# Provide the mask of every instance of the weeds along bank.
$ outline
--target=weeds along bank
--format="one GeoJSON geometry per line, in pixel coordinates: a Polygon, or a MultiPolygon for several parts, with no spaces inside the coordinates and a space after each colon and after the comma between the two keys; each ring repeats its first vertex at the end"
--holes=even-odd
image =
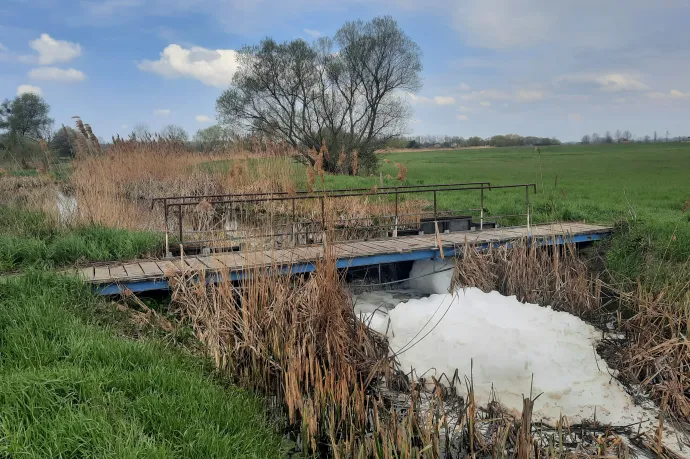
{"type": "MultiPolygon", "coordinates": [[[[564,457],[576,451],[582,457],[626,457],[630,452],[624,437],[633,438],[636,446],[664,457],[677,457],[665,449],[669,441],[666,427],[656,432],[657,420],[645,424],[643,436],[634,435],[631,426],[603,426],[585,422],[577,426],[567,419],[554,419],[550,427],[538,423],[531,415],[541,409],[538,394],[523,393],[522,413],[503,408],[499,400],[475,398],[471,373],[438,375],[428,371],[423,381],[410,378],[398,365],[385,337],[370,330],[355,314],[353,299],[329,256],[310,277],[266,277],[265,272],[253,272],[248,282],[240,286],[225,282],[202,286],[191,273],[175,280],[171,306],[183,323],[188,323],[218,367],[234,382],[267,396],[286,425],[301,454],[341,457],[445,457],[464,457],[468,455],[503,457],[564,457]],[[456,392],[459,383],[467,389],[456,392]]],[[[616,341],[618,359],[612,363],[628,381],[642,387],[660,406],[666,423],[676,420],[687,421],[687,367],[690,350],[681,343],[687,328],[688,313],[669,307],[664,311],[677,311],[662,324],[651,317],[641,323],[638,314],[644,314],[649,303],[636,296],[619,315],[608,310],[604,286],[571,251],[550,253],[522,247],[512,252],[498,250],[482,255],[468,248],[454,275],[455,283],[516,296],[519,300],[543,304],[604,324],[614,318],[614,326],[627,335],[627,340],[616,341]],[[668,361],[660,361],[657,347],[670,352],[668,361]]],[[[421,322],[415,340],[430,339],[421,322]]],[[[559,343],[544,343],[546,353],[558,347],[559,343]]],[[[442,321],[444,313],[440,311],[435,321],[442,321]]]]}

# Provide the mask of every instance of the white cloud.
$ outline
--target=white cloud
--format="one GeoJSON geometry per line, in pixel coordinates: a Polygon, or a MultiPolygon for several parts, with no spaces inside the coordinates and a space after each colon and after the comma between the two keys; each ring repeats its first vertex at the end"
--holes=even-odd
{"type": "Polygon", "coordinates": [[[627,100],[627,99],[623,97],[619,97],[614,99],[614,102],[617,103],[621,104],[626,102],[627,100]]]}
{"type": "Polygon", "coordinates": [[[481,100],[480,105],[485,107],[489,107],[491,106],[491,102],[487,101],[482,101],[481,100]]]}
{"type": "Polygon", "coordinates": [[[162,51],[159,60],[155,61],[146,60],[137,65],[140,70],[158,74],[167,78],[189,78],[196,79],[207,85],[222,88],[230,85],[234,74],[238,67],[236,51],[229,49],[210,50],[202,47],[194,47],[188,49],[176,44],[171,44],[162,51]]]}
{"type": "Polygon", "coordinates": [[[413,103],[418,104],[426,105],[427,104],[433,104],[442,106],[445,105],[451,105],[456,103],[456,99],[450,96],[436,96],[432,98],[427,97],[423,96],[418,96],[412,93],[407,93],[408,97],[410,98],[413,103]]]}
{"type": "Polygon", "coordinates": [[[668,93],[658,92],[651,92],[646,95],[649,97],[655,99],[690,99],[690,92],[685,92],[675,89],[671,89],[668,93]]]}
{"type": "Polygon", "coordinates": [[[0,44],[0,52],[7,52],[8,50],[8,48],[1,43],[0,44]]]}
{"type": "Polygon", "coordinates": [[[675,89],[672,89],[669,94],[671,98],[690,98],[690,92],[683,92],[679,90],[675,89]]]}
{"type": "Polygon", "coordinates": [[[545,99],[545,94],[543,91],[530,89],[519,89],[512,92],[497,90],[486,90],[476,91],[462,95],[461,98],[468,101],[479,100],[485,99],[480,104],[484,106],[490,106],[491,104],[485,100],[504,101],[527,102],[533,102],[545,99]]]}
{"type": "Polygon", "coordinates": [[[43,80],[61,82],[76,82],[86,80],[86,75],[82,72],[73,68],[65,69],[54,67],[41,67],[33,69],[29,72],[29,77],[34,80],[43,80]]]}
{"type": "Polygon", "coordinates": [[[639,91],[648,89],[648,86],[641,81],[636,77],[632,75],[624,73],[609,73],[597,74],[590,73],[586,74],[574,74],[562,76],[556,79],[556,83],[565,83],[589,85],[598,85],[601,90],[609,92],[630,91],[639,91]]]}
{"type": "Polygon", "coordinates": [[[456,103],[456,101],[453,97],[447,96],[435,96],[433,100],[436,105],[452,105],[456,103]]]}
{"type": "Polygon", "coordinates": [[[542,100],[544,99],[544,92],[537,90],[528,90],[522,89],[514,92],[514,99],[519,102],[532,102],[542,100]]]}
{"type": "Polygon", "coordinates": [[[458,89],[462,91],[466,91],[470,89],[470,87],[467,83],[463,82],[462,82],[458,84],[458,89]]]}
{"type": "Polygon", "coordinates": [[[318,30],[305,28],[303,30],[306,34],[315,39],[320,37],[323,36],[322,32],[318,30]]]}
{"type": "Polygon", "coordinates": [[[472,108],[467,106],[459,106],[458,109],[460,111],[468,112],[472,111],[472,108]]]}
{"type": "Polygon", "coordinates": [[[456,119],[462,121],[467,121],[469,118],[465,115],[461,114],[457,114],[459,115],[456,115],[456,119]]]}
{"type": "Polygon", "coordinates": [[[426,104],[430,103],[432,101],[430,98],[422,96],[416,96],[418,95],[411,93],[407,93],[408,97],[410,98],[413,103],[426,104]]]}
{"type": "Polygon", "coordinates": [[[155,116],[168,116],[171,112],[171,110],[169,109],[156,109],[152,111],[155,116]]]}
{"type": "MultiPolygon", "coordinates": [[[[50,35],[44,33],[37,39],[30,42],[30,47],[39,53],[37,61],[40,65],[49,65],[62,62],[68,62],[82,54],[82,50],[80,44],[71,42],[53,39],[50,35]]],[[[31,60],[31,58],[24,57],[24,61],[31,60]]]]}
{"type": "Polygon", "coordinates": [[[208,123],[212,122],[212,118],[208,117],[210,116],[202,115],[197,115],[195,118],[196,121],[200,123],[208,123]]]}
{"type": "Polygon", "coordinates": [[[27,93],[33,93],[38,95],[42,95],[43,94],[41,88],[36,86],[25,84],[26,85],[22,85],[17,88],[17,96],[27,93]]]}
{"type": "Polygon", "coordinates": [[[126,124],[122,124],[120,127],[120,129],[124,130],[128,128],[128,125],[126,124]]]}
{"type": "Polygon", "coordinates": [[[568,114],[568,119],[572,121],[579,122],[580,122],[584,119],[583,118],[580,114],[576,113],[572,113],[568,114]]]}

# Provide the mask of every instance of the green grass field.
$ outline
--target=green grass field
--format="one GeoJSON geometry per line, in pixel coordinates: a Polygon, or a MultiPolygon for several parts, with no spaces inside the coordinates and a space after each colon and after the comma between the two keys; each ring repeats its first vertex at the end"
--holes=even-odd
{"type": "MultiPolygon", "coordinates": [[[[422,184],[487,181],[493,184],[537,183],[539,194],[530,197],[533,222],[577,220],[609,224],[624,223],[612,241],[606,257],[607,268],[628,280],[639,278],[660,287],[667,283],[687,282],[690,272],[688,261],[690,254],[690,212],[683,213],[684,204],[690,197],[690,143],[663,143],[657,144],[585,145],[543,147],[538,155],[533,148],[464,149],[452,151],[405,152],[383,154],[380,171],[384,175],[397,176],[396,162],[407,166],[406,184],[422,184]]],[[[495,191],[486,193],[485,207],[491,215],[504,215],[526,212],[524,191],[495,191]]],[[[456,210],[479,207],[479,191],[438,193],[438,208],[456,210]]],[[[368,187],[379,183],[379,177],[359,177],[327,176],[326,186],[330,188],[368,187]]],[[[525,224],[524,218],[507,219],[504,224],[525,224]]],[[[393,186],[400,181],[384,179],[385,185],[393,186]]],[[[426,199],[431,200],[430,194],[423,194],[426,199]]]]}
{"type": "Polygon", "coordinates": [[[266,411],[261,401],[250,394],[221,382],[212,373],[210,362],[188,355],[153,336],[132,340],[123,335],[125,324],[103,326],[106,321],[97,317],[99,310],[105,315],[107,305],[93,296],[81,282],[46,272],[33,271],[11,279],[0,280],[0,457],[110,457],[132,458],[214,457],[258,458],[281,457],[282,443],[277,430],[266,418],[266,411]]]}
{"type": "Polygon", "coordinates": [[[160,252],[162,245],[162,235],[148,232],[137,232],[94,225],[90,225],[71,228],[60,228],[52,222],[41,212],[0,205],[0,274],[33,267],[56,267],[83,262],[106,261],[121,259],[132,259],[160,252]]]}

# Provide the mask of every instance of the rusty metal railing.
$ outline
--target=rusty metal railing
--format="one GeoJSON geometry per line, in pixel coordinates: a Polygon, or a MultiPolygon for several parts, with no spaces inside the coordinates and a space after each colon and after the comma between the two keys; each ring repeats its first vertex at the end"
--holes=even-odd
{"type": "Polygon", "coordinates": [[[278,243],[292,247],[319,242],[319,236],[322,241],[327,232],[342,233],[344,240],[357,240],[358,234],[369,234],[386,235],[394,238],[398,237],[400,229],[410,232],[424,223],[428,230],[430,224],[438,233],[440,228],[452,227],[454,220],[471,219],[475,216],[460,215],[460,212],[478,213],[479,222],[478,229],[484,229],[486,217],[485,191],[525,188],[525,213],[506,215],[490,215],[491,219],[497,220],[514,217],[525,217],[529,235],[531,231],[530,188],[536,193],[536,184],[491,185],[489,181],[463,183],[371,188],[339,189],[317,191],[275,192],[197,196],[175,196],[156,198],[152,204],[161,203],[163,207],[166,248],[166,253],[170,253],[170,236],[173,231],[182,247],[187,244],[204,245],[216,248],[223,247],[240,249],[252,240],[268,240],[273,248],[278,243]],[[263,205],[279,203],[289,203],[289,209],[279,214],[275,221],[272,216],[269,223],[260,227],[264,232],[258,235],[250,235],[251,231],[259,228],[229,229],[216,228],[192,230],[185,227],[185,213],[192,214],[202,203],[214,213],[219,209],[241,210],[251,205],[263,205]],[[364,198],[373,196],[393,200],[394,212],[388,215],[371,215],[364,217],[340,219],[328,219],[325,203],[338,199],[358,197],[364,198]],[[438,211],[438,196],[442,193],[479,191],[479,208],[438,211]],[[433,195],[433,211],[410,213],[400,213],[401,196],[425,194],[433,195]],[[297,202],[318,201],[319,217],[309,219],[297,213],[297,202]]]}

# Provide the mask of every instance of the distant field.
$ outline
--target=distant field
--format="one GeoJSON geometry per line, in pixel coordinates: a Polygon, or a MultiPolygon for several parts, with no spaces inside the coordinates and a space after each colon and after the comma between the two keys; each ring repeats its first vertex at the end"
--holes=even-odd
{"type": "MultiPolygon", "coordinates": [[[[493,184],[538,183],[538,195],[531,197],[534,221],[579,220],[604,223],[629,222],[634,227],[625,237],[616,239],[611,255],[613,268],[633,278],[649,267],[651,258],[662,258],[673,263],[663,264],[669,275],[677,274],[679,266],[685,271],[690,253],[690,212],[683,213],[684,204],[690,197],[690,143],[664,143],[658,144],[589,145],[542,147],[540,155],[529,147],[480,149],[465,149],[450,151],[405,152],[382,154],[381,173],[396,177],[398,171],[395,162],[407,166],[406,184],[420,184],[489,181],[493,184]]],[[[485,205],[490,214],[499,215],[524,212],[525,192],[488,192],[485,205]]],[[[479,201],[478,192],[466,193],[438,194],[439,207],[450,209],[477,208],[479,201]]],[[[330,176],[326,179],[328,187],[372,186],[379,182],[378,178],[330,176]]],[[[401,183],[394,180],[385,180],[386,186],[401,183]]]]}

